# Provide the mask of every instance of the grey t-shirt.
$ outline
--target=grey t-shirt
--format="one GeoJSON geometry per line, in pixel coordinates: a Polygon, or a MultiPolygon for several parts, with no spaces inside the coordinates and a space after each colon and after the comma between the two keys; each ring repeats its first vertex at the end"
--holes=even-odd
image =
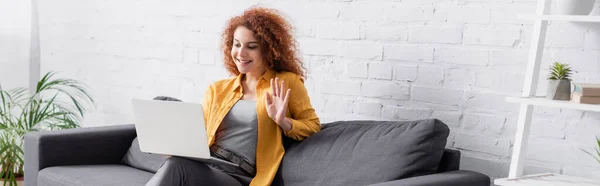
{"type": "Polygon", "coordinates": [[[252,100],[239,100],[231,109],[220,125],[216,133],[214,144],[230,151],[237,155],[244,157],[250,164],[255,165],[257,134],[257,124],[256,101],[252,100]]]}

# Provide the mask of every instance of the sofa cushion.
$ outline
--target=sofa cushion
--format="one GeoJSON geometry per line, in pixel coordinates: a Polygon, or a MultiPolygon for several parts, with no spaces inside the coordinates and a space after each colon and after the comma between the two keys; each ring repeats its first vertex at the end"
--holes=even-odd
{"type": "MultiPolygon", "coordinates": [[[[142,152],[139,147],[138,137],[136,137],[132,142],[130,148],[122,159],[122,163],[136,168],[154,173],[156,173],[161,166],[163,162],[167,159],[167,157],[160,155],[153,154],[142,152]]],[[[167,96],[158,96],[153,98],[153,100],[170,101],[183,102],[179,99],[167,96]]]]}
{"type": "Polygon", "coordinates": [[[141,151],[139,145],[137,136],[132,142],[130,148],[122,159],[122,163],[129,166],[143,170],[154,173],[156,173],[161,166],[165,161],[167,157],[162,155],[146,153],[141,151]]]}
{"type": "Polygon", "coordinates": [[[288,147],[281,166],[281,178],[285,186],[306,185],[365,185],[383,182],[410,177],[436,173],[437,168],[443,153],[449,133],[448,127],[438,119],[427,119],[412,121],[341,121],[323,125],[322,130],[301,142],[288,147]]]}
{"type": "Polygon", "coordinates": [[[43,169],[39,172],[38,179],[39,185],[52,186],[76,186],[99,185],[124,186],[137,186],[135,185],[143,186],[149,181],[154,174],[127,166],[123,165],[79,165],[75,166],[64,166],[50,167],[43,169]]]}

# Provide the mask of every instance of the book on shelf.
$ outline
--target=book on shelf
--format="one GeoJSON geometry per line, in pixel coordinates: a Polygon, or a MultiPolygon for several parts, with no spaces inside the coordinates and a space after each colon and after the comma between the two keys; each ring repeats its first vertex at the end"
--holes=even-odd
{"type": "Polygon", "coordinates": [[[577,92],[573,92],[571,101],[578,103],[593,104],[600,104],[600,96],[584,96],[581,94],[577,92]]]}
{"type": "Polygon", "coordinates": [[[579,93],[582,96],[600,96],[600,84],[584,83],[573,83],[574,91],[575,93],[579,93]]]}

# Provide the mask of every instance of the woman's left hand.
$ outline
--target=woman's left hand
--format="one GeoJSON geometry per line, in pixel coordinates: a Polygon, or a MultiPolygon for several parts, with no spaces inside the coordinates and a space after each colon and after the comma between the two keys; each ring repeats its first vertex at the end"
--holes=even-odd
{"type": "Polygon", "coordinates": [[[288,105],[290,93],[291,90],[285,88],[285,84],[283,80],[281,81],[276,77],[275,80],[271,79],[271,83],[272,95],[267,92],[265,92],[266,105],[266,109],[269,117],[275,121],[282,128],[287,131],[291,129],[291,122],[286,116],[288,105]]]}

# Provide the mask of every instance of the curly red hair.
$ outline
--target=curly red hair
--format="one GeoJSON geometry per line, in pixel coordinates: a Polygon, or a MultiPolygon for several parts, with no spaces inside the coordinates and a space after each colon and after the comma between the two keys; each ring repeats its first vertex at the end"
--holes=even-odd
{"type": "Polygon", "coordinates": [[[231,18],[228,22],[222,37],[222,49],[224,56],[224,61],[226,69],[233,75],[238,75],[240,74],[230,53],[232,48],[234,37],[234,32],[239,26],[243,26],[254,32],[254,37],[258,40],[265,62],[265,66],[278,72],[285,71],[294,73],[304,77],[304,69],[303,62],[298,58],[296,41],[292,34],[292,25],[282,17],[277,10],[259,7],[246,10],[242,15],[231,18]]]}

